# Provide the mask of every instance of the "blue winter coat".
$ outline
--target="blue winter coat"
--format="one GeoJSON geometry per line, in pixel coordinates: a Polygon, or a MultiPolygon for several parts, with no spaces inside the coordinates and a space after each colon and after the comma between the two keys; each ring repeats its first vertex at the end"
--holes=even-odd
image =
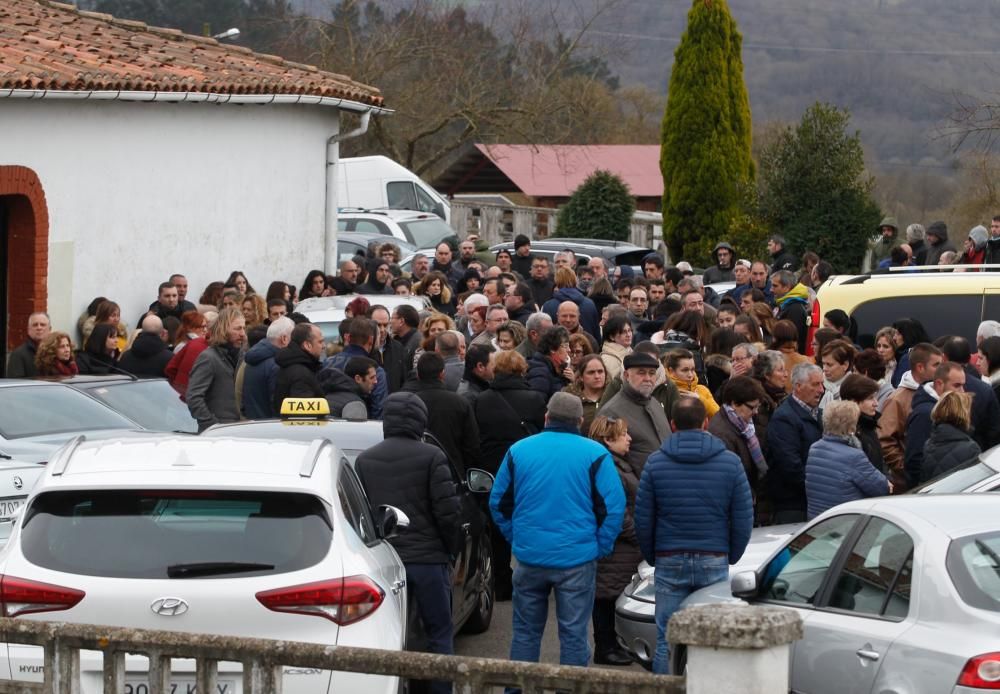
{"type": "Polygon", "coordinates": [[[547,402],[552,396],[570,384],[561,374],[556,372],[551,359],[543,354],[536,352],[528,361],[528,368],[527,379],[531,389],[541,393],[547,402]]]}
{"type": "Polygon", "coordinates": [[[648,459],[641,475],[635,510],[635,526],[640,549],[647,562],[654,565],[656,551],[691,550],[727,553],[730,565],[736,563],[742,556],[749,540],[753,523],[753,502],[746,474],[738,456],[727,449],[720,439],[702,430],[683,430],[672,434],[648,459]]]}
{"type": "Polygon", "coordinates": [[[489,503],[492,516],[498,528],[509,542],[518,561],[527,565],[550,568],[567,568],[576,566],[610,554],[621,530],[625,508],[625,494],[614,463],[608,450],[596,442],[582,436],[572,427],[550,423],[542,433],[525,438],[510,447],[496,476],[489,503]]]}
{"type": "Polygon", "coordinates": [[[806,468],[807,518],[811,519],[830,508],[849,501],[875,496],[887,495],[889,491],[886,477],[873,466],[862,449],[848,444],[839,436],[825,436],[810,447],[806,468]]]}
{"type": "Polygon", "coordinates": [[[822,437],[822,429],[819,421],[789,395],[776,409],[767,426],[768,461],[767,485],[775,510],[806,510],[805,469],[810,447],[822,437]]]}
{"type": "Polygon", "coordinates": [[[559,304],[565,301],[571,301],[578,306],[580,313],[579,321],[584,330],[591,335],[598,345],[602,342],[600,327],[600,315],[593,301],[587,297],[578,289],[574,287],[556,289],[551,298],[543,304],[542,310],[550,316],[554,324],[558,324],[557,313],[559,304]]]}
{"type": "Polygon", "coordinates": [[[242,395],[242,409],[244,416],[250,419],[267,419],[278,415],[274,411],[272,402],[275,389],[276,379],[279,368],[274,360],[279,348],[264,338],[247,351],[244,358],[245,364],[242,395]]]}

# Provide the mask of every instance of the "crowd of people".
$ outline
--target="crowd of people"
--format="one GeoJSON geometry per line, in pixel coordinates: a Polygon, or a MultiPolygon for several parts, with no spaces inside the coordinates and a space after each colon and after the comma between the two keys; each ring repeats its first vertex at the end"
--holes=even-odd
{"type": "MultiPolygon", "coordinates": [[[[932,336],[913,318],[902,318],[870,335],[861,335],[846,312],[831,309],[813,326],[815,290],[835,268],[811,251],[797,259],[777,234],[768,241],[769,258],[741,260],[728,242],[715,245],[712,266],[698,276],[686,262],[669,267],[655,251],[642,258],[641,272],[594,257],[582,265],[568,247],[550,258],[532,252],[528,237],[486,259],[472,238],[461,242],[456,258],[447,242],[437,246],[433,258],[418,254],[408,274],[401,271],[399,250],[390,241],[341,264],[336,277],[312,270],[299,289],[279,279],[259,295],[241,271],[208,286],[194,305],[184,275],[169,276],[134,330],[129,330],[115,301],[98,296],[79,319],[79,336],[52,331],[44,313],[30,317],[27,342],[12,353],[7,375],[19,377],[120,373],[168,378],[203,429],[217,423],[276,416],[285,397],[325,397],[335,416],[352,409],[379,420],[395,401],[394,432],[408,430],[398,419],[415,411],[459,471],[482,467],[497,476],[490,503],[497,600],[515,600],[513,658],[536,660],[549,590],[556,590],[563,663],[587,664],[587,620],[592,619],[597,663],[621,665],[631,662],[615,641],[613,604],[642,557],[656,568],[658,645],[653,669],[668,672],[665,627],[672,612],[689,592],[720,577],[744,552],[752,525],[801,522],[847,500],[903,491],[968,461],[1000,440],[1000,322],[985,321],[974,345],[961,335],[932,336]],[[353,293],[334,345],[296,308],[303,299],[353,293]],[[377,297],[392,294],[425,297],[423,311],[406,304],[390,309],[377,297]],[[720,294],[708,286],[723,281],[736,286],[720,294]],[[410,407],[391,399],[406,392],[410,407]]],[[[906,262],[947,263],[944,225],[907,229],[908,246],[895,243],[895,222],[883,220],[884,236],[871,248],[872,267],[889,267],[906,254],[906,262]]],[[[1000,250],[1000,217],[988,235],[971,231],[963,263],[1000,250]]],[[[437,649],[449,653],[450,641],[438,634],[437,649]]]]}

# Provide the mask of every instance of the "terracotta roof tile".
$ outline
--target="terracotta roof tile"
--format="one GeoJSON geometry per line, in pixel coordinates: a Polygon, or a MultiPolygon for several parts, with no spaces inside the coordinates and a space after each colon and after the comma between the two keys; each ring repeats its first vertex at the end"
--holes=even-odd
{"type": "Polygon", "coordinates": [[[134,91],[182,91],[229,94],[281,94],[323,96],[344,99],[375,106],[384,105],[379,90],[346,77],[237,46],[221,44],[212,38],[184,34],[176,29],[150,27],[141,22],[117,19],[106,14],[76,10],[73,6],[45,0],[1,0],[0,5],[0,89],[37,89],[87,91],[121,90],[134,91]]]}

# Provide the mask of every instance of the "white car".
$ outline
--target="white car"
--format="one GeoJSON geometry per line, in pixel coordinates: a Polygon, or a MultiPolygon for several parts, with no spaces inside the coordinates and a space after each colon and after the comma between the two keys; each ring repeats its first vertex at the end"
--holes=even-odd
{"type": "MultiPolygon", "coordinates": [[[[402,650],[406,610],[405,568],[386,538],[408,520],[391,506],[372,510],[358,480],[342,452],[327,440],[305,442],[173,436],[98,442],[72,441],[52,459],[26,504],[0,560],[0,594],[4,616],[32,620],[49,620],[402,650]]],[[[400,684],[396,678],[286,667],[282,685],[285,692],[396,692],[400,684]]],[[[0,676],[41,682],[43,653],[39,647],[6,644],[7,663],[0,663],[0,676]]],[[[85,652],[81,654],[82,692],[102,692],[103,678],[101,653],[85,652]]],[[[241,664],[219,663],[219,694],[242,694],[241,664]]],[[[147,661],[131,655],[127,661],[126,692],[147,691],[147,661]]],[[[191,691],[194,681],[193,662],[173,661],[172,691],[191,691]]]]}
{"type": "Polygon", "coordinates": [[[314,297],[305,299],[295,305],[295,312],[303,315],[320,328],[326,341],[340,342],[339,326],[346,316],[345,309],[350,302],[357,298],[362,297],[368,300],[370,305],[381,304],[391,312],[400,305],[410,305],[419,311],[426,310],[429,306],[425,296],[402,296],[390,294],[383,295],[363,294],[345,294],[328,297],[314,297]]]}
{"type": "Polygon", "coordinates": [[[341,208],[338,212],[338,231],[377,233],[387,237],[402,240],[420,249],[433,249],[444,240],[456,248],[458,244],[458,236],[452,227],[436,214],[410,210],[385,208],[381,209],[341,208]]]}

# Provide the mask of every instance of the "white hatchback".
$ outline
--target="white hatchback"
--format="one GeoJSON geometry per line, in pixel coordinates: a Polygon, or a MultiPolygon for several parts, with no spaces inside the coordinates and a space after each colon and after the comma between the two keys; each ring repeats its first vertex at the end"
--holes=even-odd
{"type": "MultiPolygon", "coordinates": [[[[300,442],[178,436],[91,442],[74,439],[52,459],[30,495],[0,560],[0,602],[7,617],[264,638],[402,650],[406,610],[405,569],[387,538],[406,518],[390,506],[373,510],[345,456],[329,441],[300,442]]],[[[397,692],[399,682],[394,678],[286,667],[282,685],[285,692],[397,692]]],[[[41,681],[42,649],[8,643],[0,677],[41,681]]],[[[102,654],[85,651],[81,656],[82,692],[102,692],[102,654]]],[[[219,694],[241,694],[243,673],[239,663],[219,663],[219,694]]],[[[129,656],[125,692],[147,691],[147,659],[129,656]]],[[[193,661],[173,661],[172,691],[190,691],[194,681],[193,661]]]]}

